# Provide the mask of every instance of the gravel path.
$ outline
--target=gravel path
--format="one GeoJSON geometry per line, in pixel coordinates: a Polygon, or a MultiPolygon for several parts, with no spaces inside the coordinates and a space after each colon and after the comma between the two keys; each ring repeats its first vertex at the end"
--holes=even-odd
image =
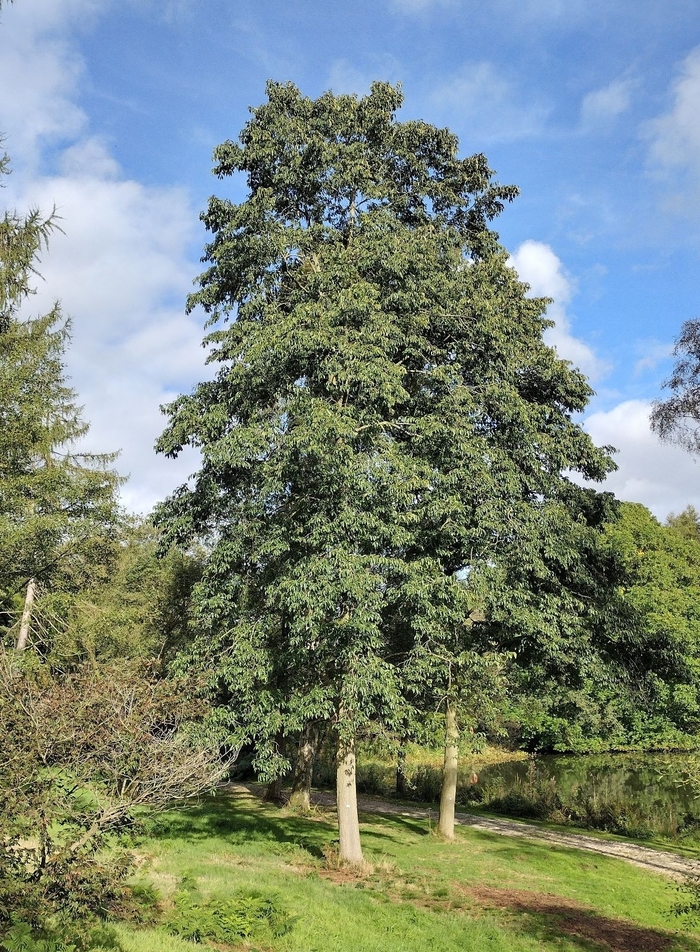
{"type": "MultiPolygon", "coordinates": [[[[459,811],[456,815],[456,823],[486,832],[507,836],[543,840],[554,845],[579,849],[621,859],[648,870],[678,880],[700,873],[700,862],[671,852],[653,849],[622,840],[609,840],[578,833],[567,833],[545,829],[522,821],[485,817],[459,811]]],[[[409,818],[437,820],[437,809],[396,803],[386,799],[358,796],[359,811],[367,813],[392,814],[409,818]]],[[[312,802],[316,805],[335,808],[335,794],[329,791],[313,791],[312,802]]],[[[259,795],[262,788],[251,784],[231,784],[229,788],[240,788],[259,795]]]]}

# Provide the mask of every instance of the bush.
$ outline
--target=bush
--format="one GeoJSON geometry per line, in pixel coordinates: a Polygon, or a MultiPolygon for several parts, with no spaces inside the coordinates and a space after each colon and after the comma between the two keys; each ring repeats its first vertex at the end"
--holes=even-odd
{"type": "Polygon", "coordinates": [[[15,922],[26,922],[43,942],[42,929],[55,922],[95,924],[117,908],[121,914],[131,897],[124,884],[130,868],[129,853],[119,848],[118,837],[131,824],[136,807],[157,807],[210,788],[222,771],[218,749],[188,730],[205,709],[176,682],[161,678],[141,663],[120,662],[82,668],[67,675],[58,675],[29,653],[0,651],[0,937],[15,922]]]}
{"type": "Polygon", "coordinates": [[[291,930],[293,918],[280,908],[276,900],[256,892],[241,892],[227,898],[202,900],[194,890],[186,889],[175,896],[175,910],[164,925],[171,934],[190,941],[229,944],[251,939],[262,940],[283,936],[291,930]]]}
{"type": "Polygon", "coordinates": [[[574,796],[574,808],[571,815],[574,821],[590,828],[627,836],[637,839],[647,839],[652,837],[655,831],[652,817],[640,807],[618,797],[609,797],[605,795],[591,795],[578,788],[574,796]]]}
{"type": "Polygon", "coordinates": [[[358,764],[356,780],[358,792],[366,795],[375,796],[381,796],[386,795],[390,792],[392,787],[391,776],[391,768],[377,763],[358,764]]]}

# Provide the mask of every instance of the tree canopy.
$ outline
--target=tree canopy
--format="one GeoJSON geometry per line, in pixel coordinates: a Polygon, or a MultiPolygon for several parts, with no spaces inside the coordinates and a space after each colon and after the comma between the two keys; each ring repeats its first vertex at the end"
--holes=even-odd
{"type": "Polygon", "coordinates": [[[268,102],[255,109],[238,142],[226,142],[215,150],[215,175],[246,174],[249,197],[239,205],[215,196],[202,217],[213,238],[204,251],[208,266],[187,306],[203,306],[214,329],[206,337],[219,373],[167,407],[170,420],[157,449],[175,457],[187,443],[202,450],[202,466],[192,483],[161,505],[157,519],[171,541],[209,534],[213,548],[199,592],[200,617],[209,627],[197,650],[228,706],[231,727],[258,745],[259,763],[274,765],[280,735],[317,716],[335,721],[341,749],[371,716],[395,724],[405,715],[404,665],[469,640],[467,579],[496,561],[523,557],[544,533],[561,532],[562,518],[586,519],[584,509],[569,506],[580,490],[563,472],[576,471],[590,479],[601,479],[612,465],[606,451],[597,449],[573,418],[592,393],[585,379],[543,342],[546,300],[529,298],[489,223],[518,190],[496,184],[483,154],[460,159],[455,135],[422,122],[396,120],[401,90],[377,82],[367,97],[325,95],[311,101],[290,84],[268,83],[268,102]],[[403,643],[395,639],[395,618],[402,619],[403,643]]]}

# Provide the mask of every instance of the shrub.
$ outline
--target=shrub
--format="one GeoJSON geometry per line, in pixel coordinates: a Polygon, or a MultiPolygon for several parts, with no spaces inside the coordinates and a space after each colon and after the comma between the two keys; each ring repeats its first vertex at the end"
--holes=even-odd
{"type": "Polygon", "coordinates": [[[167,931],[181,938],[196,942],[233,944],[248,939],[261,940],[283,936],[292,928],[293,918],[279,907],[277,900],[256,892],[240,892],[224,899],[202,900],[196,893],[188,889],[177,894],[175,898],[175,910],[166,922],[167,931]]]}

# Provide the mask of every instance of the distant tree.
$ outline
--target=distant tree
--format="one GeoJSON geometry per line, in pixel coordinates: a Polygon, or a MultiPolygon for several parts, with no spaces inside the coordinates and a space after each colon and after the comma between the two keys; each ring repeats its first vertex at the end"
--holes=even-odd
{"type": "Polygon", "coordinates": [[[670,513],[666,521],[667,526],[680,533],[686,537],[695,541],[700,542],[700,513],[698,513],[694,506],[688,505],[680,514],[670,513]]]}
{"type": "Polygon", "coordinates": [[[685,745],[698,729],[698,695],[700,666],[700,539],[672,526],[662,526],[643,505],[620,502],[617,515],[593,543],[585,559],[561,576],[566,588],[560,593],[550,584],[524,598],[525,590],[515,585],[512,609],[500,618],[505,644],[521,645],[510,671],[513,718],[520,726],[522,743],[533,750],[588,751],[635,747],[645,749],[685,745]],[[532,606],[544,623],[540,637],[534,637],[532,606]]]}
{"type": "Polygon", "coordinates": [[[422,122],[396,122],[401,92],[378,82],[366,98],[328,94],[311,101],[291,84],[268,83],[268,102],[255,110],[238,143],[226,142],[215,151],[216,175],[247,174],[249,194],[241,205],[213,197],[202,219],[214,237],[204,253],[208,266],[188,307],[203,306],[215,328],[207,338],[220,372],[168,407],[170,422],[157,447],[172,457],[189,443],[203,452],[197,477],[162,505],[157,518],[169,541],[181,542],[208,533],[213,549],[198,591],[202,634],[191,657],[209,672],[231,730],[256,744],[259,765],[273,774],[287,768],[278,744],[280,733],[299,733],[309,721],[331,721],[337,742],[337,788],[341,859],[362,861],[355,797],[354,737],[373,718],[400,729],[410,705],[405,672],[423,667],[439,694],[449,681],[449,667],[434,661],[468,651],[473,637],[463,582],[496,560],[524,557],[552,507],[564,508],[577,489],[563,471],[601,479],[613,464],[572,419],[592,393],[585,379],[543,343],[545,300],[529,299],[489,223],[518,190],[494,184],[484,155],[459,160],[455,135],[422,122]]]}
{"type": "Polygon", "coordinates": [[[655,401],[652,407],[651,418],[651,426],[662,440],[678,444],[692,453],[697,454],[700,450],[700,319],[685,321],[673,351],[676,361],[670,378],[664,383],[664,387],[672,391],[671,396],[662,401],[655,401]]]}
{"type": "Polygon", "coordinates": [[[114,550],[114,528],[119,517],[116,490],[120,480],[111,467],[116,455],[88,454],[76,446],[88,431],[74,392],[67,384],[63,360],[70,332],[57,304],[44,316],[25,320],[20,307],[33,291],[31,281],[40,252],[56,222],[54,216],[43,218],[36,210],[24,217],[7,210],[0,224],[0,609],[17,612],[17,595],[24,592],[24,609],[15,634],[18,648],[26,647],[34,600],[40,588],[79,589],[106,564],[114,550]]]}
{"type": "MultiPolygon", "coordinates": [[[[99,577],[70,597],[58,635],[53,640],[50,657],[52,662],[62,667],[89,659],[96,664],[116,659],[157,658],[168,664],[177,652],[187,646],[194,636],[192,609],[192,591],[201,576],[204,554],[196,551],[182,552],[172,548],[159,554],[159,534],[147,520],[133,519],[123,525],[116,536],[117,550],[105,578],[99,577]]],[[[44,622],[41,611],[37,617],[37,628],[44,622]]]]}

